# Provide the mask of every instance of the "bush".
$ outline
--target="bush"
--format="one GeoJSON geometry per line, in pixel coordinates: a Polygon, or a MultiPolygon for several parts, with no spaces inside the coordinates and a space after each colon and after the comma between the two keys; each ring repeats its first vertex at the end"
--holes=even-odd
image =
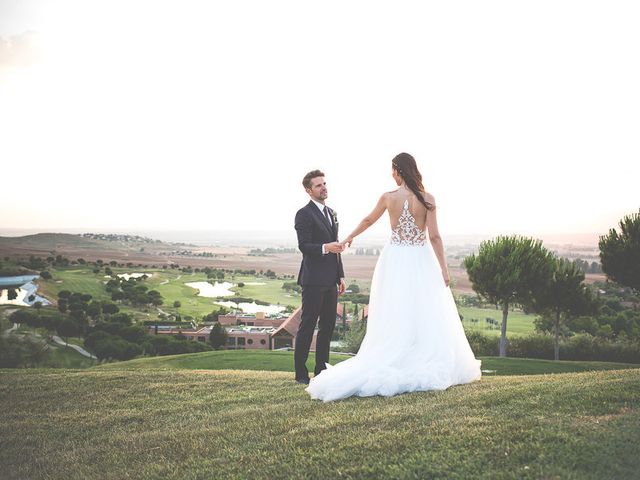
{"type": "Polygon", "coordinates": [[[84,346],[90,350],[94,350],[96,344],[107,338],[111,337],[112,335],[105,331],[101,330],[97,330],[89,334],[84,340],[84,346]]]}
{"type": "Polygon", "coordinates": [[[139,345],[146,341],[148,336],[147,329],[141,326],[136,325],[134,326],[127,326],[121,329],[119,335],[124,339],[130,342],[135,343],[139,345]]]}
{"type": "Polygon", "coordinates": [[[640,363],[640,342],[636,342],[624,339],[614,340],[584,334],[580,334],[569,338],[565,343],[561,343],[560,352],[561,358],[568,360],[596,360],[616,362],[635,363],[640,363]]]}
{"type": "Polygon", "coordinates": [[[102,360],[107,359],[128,360],[142,353],[141,347],[133,343],[127,341],[117,336],[109,335],[96,342],[93,347],[93,351],[98,358],[102,360]]]}
{"type": "Polygon", "coordinates": [[[472,330],[470,331],[465,331],[468,340],[472,350],[476,356],[497,356],[499,353],[499,337],[494,335],[488,335],[476,330],[472,330]]]}
{"type": "Polygon", "coordinates": [[[353,320],[349,329],[344,334],[342,340],[343,344],[338,350],[351,353],[357,353],[364,337],[366,330],[366,323],[359,320],[353,320]]]}
{"type": "MultiPolygon", "coordinates": [[[[632,363],[640,363],[640,342],[630,340],[622,338],[616,340],[585,334],[579,334],[560,340],[560,360],[590,361],[602,361],[632,363]]],[[[524,336],[514,336],[508,339],[508,347],[509,357],[524,358],[554,359],[554,337],[550,334],[535,333],[524,336]]],[[[465,331],[472,350],[476,356],[494,356],[498,354],[499,336],[488,335],[478,331],[465,331]]]]}
{"type": "Polygon", "coordinates": [[[109,322],[111,322],[118,323],[122,325],[127,325],[127,326],[132,324],[132,317],[130,314],[124,313],[118,313],[110,315],[107,318],[109,322]]]}
{"type": "Polygon", "coordinates": [[[39,326],[39,320],[36,314],[26,309],[20,309],[15,311],[9,316],[9,320],[14,323],[25,324],[31,326],[39,326]]]}
{"type": "Polygon", "coordinates": [[[0,368],[14,368],[35,367],[47,357],[48,353],[39,342],[34,341],[27,338],[23,338],[13,335],[6,337],[0,336],[0,368]]]}

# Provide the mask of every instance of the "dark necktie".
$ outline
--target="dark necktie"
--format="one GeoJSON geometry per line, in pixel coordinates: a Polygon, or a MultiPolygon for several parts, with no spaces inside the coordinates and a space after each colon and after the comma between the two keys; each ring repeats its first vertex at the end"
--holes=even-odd
{"type": "Polygon", "coordinates": [[[323,210],[324,212],[324,214],[328,222],[329,226],[332,226],[332,223],[330,219],[328,209],[326,205],[323,210]]]}

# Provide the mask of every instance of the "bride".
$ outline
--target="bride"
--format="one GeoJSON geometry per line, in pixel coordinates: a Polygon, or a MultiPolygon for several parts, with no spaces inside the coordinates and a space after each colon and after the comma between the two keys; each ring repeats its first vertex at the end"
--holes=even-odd
{"type": "Polygon", "coordinates": [[[453,385],[473,382],[481,378],[480,361],[475,358],[464,332],[449,286],[449,276],[436,220],[436,202],[433,195],[424,191],[422,177],[412,156],[402,152],[392,160],[392,175],[399,189],[383,194],[374,209],[342,243],[350,246],[354,238],[372,225],[388,210],[391,223],[391,236],[377,262],[371,283],[369,312],[365,335],[357,355],[326,369],[311,379],[306,390],[312,398],[327,402],[352,396],[393,395],[410,391],[443,390],[453,385]]]}

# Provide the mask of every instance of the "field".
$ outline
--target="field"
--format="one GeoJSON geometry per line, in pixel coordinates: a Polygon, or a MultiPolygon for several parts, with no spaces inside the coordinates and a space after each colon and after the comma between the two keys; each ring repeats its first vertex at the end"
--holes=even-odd
{"type": "MultiPolygon", "coordinates": [[[[463,317],[463,323],[466,328],[471,330],[475,329],[483,331],[491,334],[500,335],[500,325],[502,321],[502,310],[491,308],[458,307],[458,311],[463,317]],[[485,322],[486,317],[492,318],[499,323],[490,330],[485,322]],[[473,323],[469,321],[473,318],[478,319],[478,323],[473,323]]],[[[534,330],[534,320],[537,315],[527,314],[517,310],[509,312],[507,320],[507,331],[508,335],[516,335],[532,333],[534,330]]]]}
{"type": "MultiPolygon", "coordinates": [[[[192,282],[206,281],[206,275],[202,273],[187,274],[174,270],[143,268],[112,268],[114,273],[147,273],[151,276],[145,282],[149,289],[159,290],[166,302],[159,309],[168,313],[179,313],[184,317],[201,318],[218,307],[214,299],[198,296],[196,290],[184,284],[192,282]],[[181,307],[175,309],[172,304],[176,300],[181,301],[181,307]]],[[[110,300],[110,294],[103,288],[106,279],[103,272],[94,275],[90,266],[52,269],[53,279],[46,281],[39,279],[40,293],[51,299],[56,299],[60,289],[88,293],[98,300],[110,300]]],[[[302,303],[299,294],[289,293],[282,288],[284,282],[294,280],[271,279],[261,276],[227,275],[224,280],[237,285],[230,289],[241,296],[281,305],[290,305],[297,308],[302,303]],[[244,287],[237,287],[238,282],[245,283],[244,287]]],[[[499,328],[488,329],[485,318],[490,317],[500,322],[502,317],[501,311],[493,308],[459,307],[459,311],[464,316],[466,328],[483,330],[489,333],[499,335],[499,328]],[[480,321],[476,324],[470,322],[470,318],[476,318],[480,321]]],[[[533,332],[534,328],[533,321],[536,316],[524,314],[520,311],[510,311],[508,321],[508,335],[515,335],[533,332]]],[[[159,311],[151,307],[136,309],[121,303],[120,307],[123,312],[130,313],[138,320],[156,319],[159,311]]],[[[369,287],[369,282],[358,281],[357,283],[365,292],[369,287]]]]}
{"type": "Polygon", "coordinates": [[[0,410],[4,413],[0,429],[2,478],[88,479],[97,478],[175,479],[246,478],[258,479],[364,478],[599,479],[639,479],[640,461],[636,448],[640,440],[640,370],[634,369],[546,375],[484,377],[481,381],[438,392],[417,392],[390,397],[351,398],[327,404],[309,399],[302,386],[293,382],[289,372],[221,370],[117,370],[93,369],[78,371],[28,370],[0,371],[0,410]]]}

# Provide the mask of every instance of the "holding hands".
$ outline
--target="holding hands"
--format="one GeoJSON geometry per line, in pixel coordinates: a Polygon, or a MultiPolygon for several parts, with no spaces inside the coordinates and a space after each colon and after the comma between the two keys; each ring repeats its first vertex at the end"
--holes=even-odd
{"type": "Polygon", "coordinates": [[[350,235],[344,240],[340,243],[344,246],[345,250],[348,247],[350,247],[353,241],[353,236],[350,235]]]}
{"type": "Polygon", "coordinates": [[[350,247],[353,240],[351,236],[341,242],[333,242],[324,244],[324,248],[326,252],[331,253],[337,253],[335,254],[343,253],[346,249],[346,248],[350,247]]]}
{"type": "Polygon", "coordinates": [[[338,254],[344,252],[345,248],[344,244],[339,242],[332,242],[330,243],[324,244],[324,248],[326,252],[338,254]]]}

